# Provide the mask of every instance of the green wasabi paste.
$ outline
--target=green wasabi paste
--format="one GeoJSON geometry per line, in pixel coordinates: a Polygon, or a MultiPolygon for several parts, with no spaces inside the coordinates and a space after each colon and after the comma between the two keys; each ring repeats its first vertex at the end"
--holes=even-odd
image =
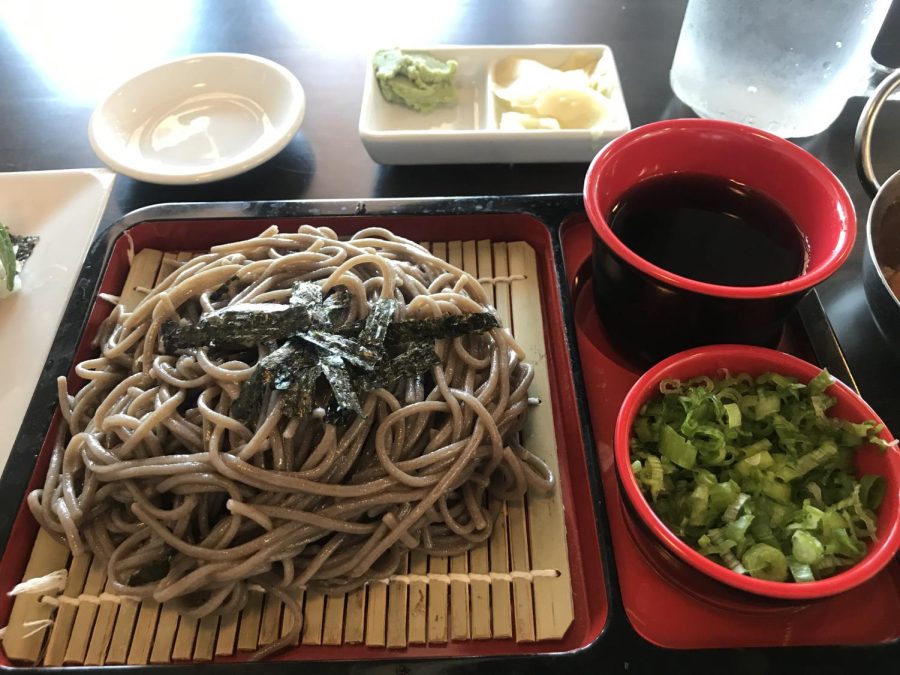
{"type": "Polygon", "coordinates": [[[375,74],[383,97],[389,102],[405,106],[424,113],[433,110],[437,105],[455,102],[457,96],[454,79],[458,64],[455,60],[442,61],[428,54],[408,52],[395,49],[377,51],[374,58],[375,74]]]}

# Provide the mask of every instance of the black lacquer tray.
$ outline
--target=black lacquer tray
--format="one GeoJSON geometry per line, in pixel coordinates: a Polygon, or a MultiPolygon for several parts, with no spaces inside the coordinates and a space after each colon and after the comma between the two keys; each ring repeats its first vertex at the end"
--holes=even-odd
{"type": "MultiPolygon", "coordinates": [[[[5,561],[19,544],[9,538],[20,512],[24,495],[30,482],[55,409],[56,377],[69,371],[115,245],[122,233],[146,221],[214,221],[322,219],[382,218],[387,226],[391,217],[416,217],[423,223],[434,217],[434,233],[418,233],[420,239],[449,240],[454,218],[525,215],[543,224],[548,240],[546,268],[556,274],[552,284],[560,296],[550,304],[561,309],[560,334],[573,376],[578,423],[592,511],[582,502],[577,517],[581,530],[590,530],[591,536],[580,540],[598,542],[597,551],[586,551],[585,556],[597,555],[603,579],[597,580],[603,599],[603,612],[592,608],[588,622],[599,622],[586,643],[560,652],[559,645],[502,655],[467,655],[465,647],[409,653],[396,649],[376,659],[331,658],[275,661],[260,664],[225,662],[206,664],[184,662],[163,666],[103,666],[103,671],[199,672],[200,664],[221,673],[257,672],[271,674],[295,672],[338,673],[362,671],[375,673],[492,672],[498,669],[529,673],[573,671],[640,672],[792,672],[840,673],[845,672],[892,672],[900,660],[900,643],[896,640],[877,645],[744,648],[688,649],[661,648],[644,639],[632,624],[622,593],[594,440],[597,430],[592,428],[578,346],[574,296],[570,289],[573,271],[567,269],[562,233],[566,225],[582,217],[581,195],[540,195],[532,196],[417,199],[411,200],[248,202],[160,205],[135,211],[114,223],[105,223],[89,251],[0,483],[0,533],[5,561]]],[[[809,356],[848,384],[857,385],[817,295],[813,292],[804,300],[791,324],[812,350],[809,356]]],[[[889,401],[887,389],[900,373],[900,363],[884,358],[885,368],[894,368],[896,373],[884,372],[881,379],[858,383],[876,399],[889,401]]],[[[872,341],[874,354],[892,353],[880,334],[856,336],[872,341]]],[[[66,672],[73,668],[13,667],[18,672],[66,672]]],[[[900,424],[900,411],[878,410],[889,424],[900,424]]],[[[587,593],[598,585],[586,584],[587,593]]]]}

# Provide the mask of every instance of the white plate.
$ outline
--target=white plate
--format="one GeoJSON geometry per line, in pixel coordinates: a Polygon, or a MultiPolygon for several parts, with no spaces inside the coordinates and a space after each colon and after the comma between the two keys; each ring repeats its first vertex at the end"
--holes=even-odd
{"type": "Polygon", "coordinates": [[[305,112],[305,94],[299,82],[287,69],[269,60],[246,54],[215,53],[190,56],[161,65],[138,75],[122,85],[97,107],[90,120],[89,134],[92,147],[103,162],[120,173],[149,182],[167,184],[188,184],[208,182],[234,176],[259,165],[283,149],[298,131],[305,112]]]}
{"type": "Polygon", "coordinates": [[[108,199],[115,175],[104,169],[15,173],[0,173],[0,219],[12,233],[20,235],[37,235],[40,239],[24,267],[21,277],[22,287],[18,292],[0,302],[0,472],[5,464],[57,330],[60,320],[108,199]]]}
{"type": "Polygon", "coordinates": [[[421,113],[386,101],[381,94],[374,73],[374,52],[368,60],[359,125],[359,134],[368,153],[377,162],[385,164],[519,163],[588,162],[608,142],[629,130],[631,126],[612,52],[606,45],[521,45],[517,46],[427,46],[400,47],[405,51],[426,52],[441,60],[454,59],[459,63],[456,78],[458,100],[456,104],[440,106],[428,113],[421,113]],[[610,60],[611,104],[609,117],[602,129],[588,130],[565,129],[558,130],[499,131],[498,106],[490,87],[491,72],[494,64],[510,56],[535,59],[551,67],[558,66],[574,53],[610,60]]]}

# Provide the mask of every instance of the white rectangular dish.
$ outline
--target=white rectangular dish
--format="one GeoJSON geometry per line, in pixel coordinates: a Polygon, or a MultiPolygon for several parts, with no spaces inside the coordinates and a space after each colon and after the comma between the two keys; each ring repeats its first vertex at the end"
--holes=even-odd
{"type": "Polygon", "coordinates": [[[85,169],[7,173],[0,173],[0,219],[12,233],[19,235],[37,235],[39,239],[32,255],[25,263],[21,276],[21,289],[0,302],[0,403],[0,473],[4,467],[54,338],[62,315],[107,202],[116,175],[104,169],[85,169]]]}
{"type": "Polygon", "coordinates": [[[358,132],[369,155],[380,164],[526,163],[587,162],[608,142],[629,130],[631,126],[612,52],[608,46],[600,45],[441,46],[401,47],[403,51],[427,53],[443,61],[454,59],[459,63],[455,81],[459,97],[455,104],[439,106],[427,114],[385,101],[375,76],[374,53],[368,59],[358,132]],[[494,65],[509,56],[532,59],[551,67],[558,67],[574,55],[607,60],[610,89],[610,108],[602,126],[591,129],[536,129],[517,131],[499,130],[500,105],[491,88],[491,72],[494,65]]]}

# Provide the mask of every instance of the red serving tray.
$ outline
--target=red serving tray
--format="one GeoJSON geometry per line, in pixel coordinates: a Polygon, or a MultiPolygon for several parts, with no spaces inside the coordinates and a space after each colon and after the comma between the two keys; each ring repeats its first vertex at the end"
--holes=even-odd
{"type": "MultiPolygon", "coordinates": [[[[347,235],[366,227],[381,226],[414,240],[443,241],[477,239],[500,241],[526,241],[535,248],[539,274],[540,294],[551,389],[555,425],[560,471],[558,486],[563,492],[574,603],[574,621],[562,640],[518,644],[515,640],[470,640],[430,646],[414,646],[399,650],[352,645],[334,646],[298,646],[273,657],[282,661],[315,660],[358,660],[564,653],[579,649],[597,640],[608,619],[608,601],[586,458],[566,342],[550,231],[539,219],[523,214],[462,215],[458,216],[352,216],[293,218],[263,218],[143,221],[128,229],[113,245],[99,290],[114,295],[121,291],[129,270],[128,249],[155,248],[166,251],[202,250],[218,244],[252,237],[274,223],[285,230],[305,223],[333,228],[339,235],[347,235]]],[[[24,494],[0,566],[0,626],[9,619],[11,600],[6,593],[21,579],[39,528],[25,505],[24,494]]],[[[90,344],[101,322],[112,310],[110,303],[94,302],[74,360],[75,364],[95,353],[90,344]]],[[[39,487],[45,475],[60,414],[55,415],[38,456],[28,491],[39,487]]],[[[71,368],[69,375],[70,388],[78,388],[82,383],[71,368]]],[[[216,661],[245,660],[247,653],[216,661]]],[[[0,665],[12,665],[0,650],[0,665]]]]}
{"type": "MultiPolygon", "coordinates": [[[[844,594],[812,602],[775,601],[745,593],[711,580],[671,554],[626,506],[616,474],[613,451],[614,428],[622,400],[641,373],[617,355],[607,342],[594,305],[590,281],[590,259],[593,234],[591,225],[583,215],[562,225],[561,238],[567,281],[573,294],[576,333],[609,523],[614,558],[624,608],[631,625],[643,638],[658,646],[677,649],[734,648],[815,645],[868,645],[888,642],[900,638],[900,563],[896,559],[872,580],[844,594]]],[[[779,348],[808,360],[815,360],[804,333],[788,328],[779,348]]]]}

